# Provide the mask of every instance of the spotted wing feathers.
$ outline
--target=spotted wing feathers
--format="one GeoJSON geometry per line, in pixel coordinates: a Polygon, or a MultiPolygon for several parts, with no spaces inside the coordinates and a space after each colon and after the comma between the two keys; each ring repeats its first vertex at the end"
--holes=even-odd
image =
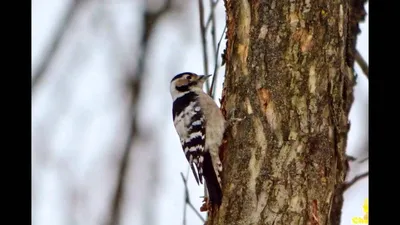
{"type": "Polygon", "coordinates": [[[197,174],[193,169],[193,163],[195,164],[197,171],[198,177],[195,176],[197,183],[204,184],[202,179],[203,175],[203,164],[204,158],[203,153],[205,149],[205,135],[204,118],[201,112],[195,112],[190,122],[188,136],[186,137],[182,146],[186,157],[188,161],[192,168],[194,174],[197,174]]]}
{"type": "Polygon", "coordinates": [[[187,93],[174,101],[173,108],[174,125],[180,138],[182,147],[185,155],[190,165],[195,178],[197,183],[203,184],[203,164],[204,158],[203,153],[205,149],[205,119],[200,107],[195,100],[197,96],[193,93],[187,93]],[[193,164],[196,166],[197,174],[195,170],[193,164]]]}

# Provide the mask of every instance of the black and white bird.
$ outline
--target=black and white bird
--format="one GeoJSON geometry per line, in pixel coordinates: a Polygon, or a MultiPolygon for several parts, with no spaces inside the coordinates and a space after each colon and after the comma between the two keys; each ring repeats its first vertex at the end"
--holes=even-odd
{"type": "Polygon", "coordinates": [[[220,205],[222,200],[221,180],[222,164],[219,157],[219,148],[222,143],[224,132],[227,124],[219,108],[213,99],[203,91],[203,83],[212,75],[199,75],[189,72],[185,72],[177,75],[171,80],[170,87],[170,91],[173,101],[173,119],[175,128],[179,136],[182,147],[197,182],[203,184],[203,177],[204,177],[208,192],[210,203],[220,205]]]}

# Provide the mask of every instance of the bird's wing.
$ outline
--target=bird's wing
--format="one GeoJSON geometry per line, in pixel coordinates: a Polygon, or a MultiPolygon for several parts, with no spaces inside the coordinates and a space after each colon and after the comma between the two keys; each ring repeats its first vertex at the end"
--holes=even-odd
{"type": "Polygon", "coordinates": [[[174,125],[180,138],[183,151],[189,163],[197,183],[203,184],[203,162],[204,160],[203,153],[205,149],[205,119],[203,114],[201,111],[199,106],[193,106],[193,109],[190,109],[178,116],[182,117],[177,119],[174,125]],[[196,167],[197,173],[196,172],[193,163],[196,167]]]}
{"type": "Polygon", "coordinates": [[[190,165],[194,174],[196,174],[193,167],[193,162],[196,166],[198,177],[195,176],[197,183],[203,183],[202,178],[203,180],[203,164],[204,158],[203,154],[205,150],[205,136],[206,132],[205,127],[205,120],[204,116],[200,110],[192,110],[192,115],[188,121],[187,125],[189,128],[187,136],[184,143],[182,144],[183,150],[190,165]]]}

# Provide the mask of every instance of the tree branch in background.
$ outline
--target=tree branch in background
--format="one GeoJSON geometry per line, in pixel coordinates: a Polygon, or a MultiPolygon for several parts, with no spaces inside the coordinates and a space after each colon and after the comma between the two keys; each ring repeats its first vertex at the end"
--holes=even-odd
{"type": "MultiPolygon", "coordinates": [[[[204,8],[202,0],[198,0],[199,6],[199,13],[200,27],[202,44],[203,54],[204,71],[205,75],[208,75],[208,59],[207,48],[206,35],[204,23],[204,8]]],[[[210,89],[210,85],[208,79],[206,83],[206,89],[208,93],[210,89]]]]}
{"type": "MultiPolygon", "coordinates": [[[[191,202],[189,195],[189,193],[187,185],[187,180],[184,176],[182,172],[181,171],[181,176],[184,183],[185,189],[185,201],[186,205],[188,205],[196,214],[200,219],[203,222],[205,222],[205,220],[201,215],[195,208],[191,202]]],[[[186,208],[185,206],[184,215],[184,220],[183,224],[185,225],[186,223],[186,208]]]]}
{"type": "Polygon", "coordinates": [[[187,186],[187,182],[190,168],[190,166],[188,166],[187,173],[186,172],[186,177],[184,180],[182,172],[181,175],[184,183],[185,189],[185,193],[184,198],[185,202],[183,212],[183,225],[184,225],[188,224],[186,222],[187,202],[189,198],[189,195],[187,186]]]}
{"type": "MultiPolygon", "coordinates": [[[[213,18],[213,16],[211,13],[208,18],[206,23],[205,30],[207,30],[209,26],[210,25],[213,18]]],[[[220,0],[217,0],[214,2],[211,0],[212,2],[211,6],[211,10],[214,11],[215,8],[219,1],[220,0]]]]}
{"type": "MultiPolygon", "coordinates": [[[[216,30],[215,12],[214,8],[215,9],[213,0],[210,0],[210,15],[212,24],[211,29],[212,41],[212,45],[214,53],[217,52],[217,47],[216,30]]],[[[207,28],[204,29],[207,30],[207,28]]]]}
{"type": "MultiPolygon", "coordinates": [[[[352,156],[346,156],[347,160],[347,161],[352,162],[357,161],[357,158],[356,158],[352,156]]],[[[360,164],[364,162],[370,158],[368,157],[365,158],[357,162],[360,164]]]]}
{"type": "Polygon", "coordinates": [[[31,87],[32,95],[36,88],[40,83],[43,79],[49,67],[52,63],[55,55],[58,51],[61,46],[62,41],[67,31],[75,16],[77,11],[84,1],[82,0],[76,0],[71,3],[64,17],[60,22],[60,24],[55,32],[54,31],[55,35],[43,56],[41,61],[32,77],[32,82],[31,87]]]}
{"type": "Polygon", "coordinates": [[[350,181],[344,184],[343,185],[344,191],[346,191],[348,189],[358,181],[368,176],[369,174],[369,172],[365,172],[365,173],[359,175],[355,177],[350,181]]]}
{"type": "Polygon", "coordinates": [[[213,97],[214,99],[215,95],[216,87],[215,82],[216,84],[218,69],[221,67],[218,64],[219,53],[220,45],[224,36],[227,27],[226,26],[226,24],[219,40],[216,53],[215,54],[215,60],[214,75],[212,81],[210,90],[209,95],[213,97]]]}
{"type": "Polygon", "coordinates": [[[355,59],[357,63],[360,67],[368,79],[369,77],[369,70],[368,65],[357,49],[355,52],[355,59]]]}
{"type": "MultiPolygon", "coordinates": [[[[217,50],[216,32],[216,25],[214,8],[214,4],[213,0],[210,0],[210,15],[212,24],[211,28],[212,44],[214,54],[217,54],[215,55],[215,59],[216,63],[218,61],[217,50]]],[[[213,84],[212,82],[211,85],[211,86],[209,90],[208,90],[211,97],[215,97],[212,95],[213,91],[212,88],[213,84]]],[[[216,78],[216,76],[215,72],[213,75],[213,81],[215,76],[216,78]]]]}
{"type": "MultiPolygon", "coordinates": [[[[364,6],[365,6],[367,0],[351,0],[349,1],[350,5],[348,29],[352,32],[354,32],[357,36],[361,31],[359,24],[364,21],[367,14],[364,6]]],[[[367,77],[368,79],[368,67],[364,60],[357,49],[356,48],[357,37],[355,36],[349,38],[349,46],[351,46],[348,50],[348,56],[349,60],[353,61],[353,60],[358,64],[359,64],[361,68],[367,77]]],[[[354,65],[352,64],[353,69],[354,69],[354,65]]]]}
{"type": "Polygon", "coordinates": [[[125,182],[130,156],[132,144],[135,139],[139,136],[137,125],[137,120],[138,108],[137,106],[139,98],[138,98],[141,91],[142,82],[144,74],[145,63],[147,56],[148,45],[153,29],[159,18],[169,10],[170,10],[172,1],[171,0],[167,0],[165,4],[161,9],[156,12],[152,12],[146,11],[143,17],[144,31],[141,38],[141,44],[142,48],[140,54],[137,68],[133,76],[130,76],[130,85],[132,96],[129,115],[133,116],[131,122],[131,126],[128,134],[127,141],[121,160],[120,167],[118,172],[118,176],[116,189],[112,204],[111,214],[109,224],[112,225],[119,225],[120,218],[121,214],[121,200],[123,199],[125,182]]]}
{"type": "Polygon", "coordinates": [[[359,161],[359,165],[360,164],[368,160],[370,158],[368,157],[365,158],[359,161]]]}
{"type": "Polygon", "coordinates": [[[352,162],[357,160],[355,157],[347,155],[346,157],[348,162],[349,161],[352,162]]]}
{"type": "MultiPolygon", "coordinates": [[[[344,200],[343,193],[347,190],[358,181],[367,176],[368,176],[368,172],[366,172],[362,174],[355,177],[350,181],[339,185],[334,194],[333,199],[333,203],[330,210],[330,216],[329,220],[331,225],[340,225],[340,221],[342,207],[344,200]],[[339,204],[340,208],[337,207],[339,204]]],[[[325,223],[329,225],[329,222],[325,223]]]]}

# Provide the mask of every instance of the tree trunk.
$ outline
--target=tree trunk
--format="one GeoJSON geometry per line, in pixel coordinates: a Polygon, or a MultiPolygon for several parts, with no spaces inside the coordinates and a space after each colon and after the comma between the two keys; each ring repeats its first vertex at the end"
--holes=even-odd
{"type": "MultiPolygon", "coordinates": [[[[224,167],[223,180],[223,203],[219,209],[214,208],[209,216],[207,224],[227,224],[231,225],[258,224],[292,225],[297,224],[339,224],[342,204],[342,187],[347,171],[347,164],[345,152],[349,128],[348,115],[353,99],[354,74],[353,70],[355,42],[358,31],[358,21],[352,17],[354,2],[342,0],[312,1],[267,1],[225,0],[227,15],[227,48],[225,53],[226,75],[221,103],[223,113],[228,120],[234,118],[243,119],[232,123],[226,133],[226,144],[221,148],[224,167]]],[[[364,6],[357,0],[358,5],[364,6]]]]}

